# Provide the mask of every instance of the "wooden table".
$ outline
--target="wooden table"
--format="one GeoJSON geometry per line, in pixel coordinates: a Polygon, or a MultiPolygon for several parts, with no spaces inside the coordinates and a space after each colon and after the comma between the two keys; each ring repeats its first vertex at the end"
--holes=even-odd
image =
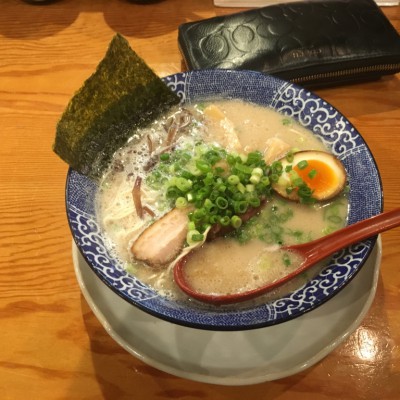
{"type": "MultiPolygon", "coordinates": [[[[63,0],[47,6],[31,6],[19,0],[2,0],[0,7],[0,222],[0,348],[0,396],[1,400],[38,399],[214,399],[312,399],[317,400],[340,399],[400,399],[400,228],[383,234],[383,256],[377,292],[373,305],[359,329],[343,344],[315,366],[289,378],[245,387],[227,387],[189,381],[154,369],[130,355],[112,340],[99,323],[82,296],[74,274],[71,252],[71,237],[65,213],[64,190],[67,167],[52,151],[55,126],[69,99],[96,67],[115,32],[123,34],[134,48],[160,76],[182,71],[182,63],[177,44],[177,27],[180,23],[237,11],[232,9],[215,8],[210,0],[167,0],[149,5],[135,5],[122,0],[63,0]],[[372,358],[361,359],[356,351],[366,342],[374,349],[372,358]]],[[[382,176],[386,211],[399,206],[400,187],[399,159],[400,135],[400,74],[376,82],[318,90],[319,94],[345,114],[364,136],[376,159],[382,176]]],[[[400,32],[400,6],[383,10],[400,32]]]]}

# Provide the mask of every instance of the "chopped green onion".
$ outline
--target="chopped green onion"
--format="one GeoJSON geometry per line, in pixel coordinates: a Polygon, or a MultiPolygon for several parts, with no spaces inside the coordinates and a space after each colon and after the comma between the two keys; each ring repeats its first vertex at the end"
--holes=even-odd
{"type": "Polygon", "coordinates": [[[246,161],[242,161],[249,165],[254,164],[255,164],[259,163],[262,159],[262,155],[260,152],[256,151],[255,151],[247,154],[247,159],[246,161]]]}
{"type": "Polygon", "coordinates": [[[290,256],[286,253],[284,253],[282,257],[284,265],[286,266],[290,266],[291,265],[291,261],[290,256]]]}
{"type": "Polygon", "coordinates": [[[255,176],[253,175],[260,177],[263,175],[263,170],[261,168],[257,167],[258,168],[254,168],[252,171],[252,176],[255,176]]]}
{"type": "Polygon", "coordinates": [[[208,172],[206,176],[203,180],[203,182],[206,186],[210,186],[213,185],[214,181],[214,175],[210,172],[208,172]]]}
{"type": "Polygon", "coordinates": [[[242,221],[240,217],[236,215],[235,215],[231,217],[231,222],[232,228],[233,226],[236,230],[237,229],[242,225],[242,221]]]}
{"type": "Polygon", "coordinates": [[[217,207],[221,209],[226,209],[228,206],[228,202],[225,198],[221,197],[218,197],[215,202],[216,202],[217,207]]]}
{"type": "Polygon", "coordinates": [[[255,185],[253,184],[247,184],[245,187],[247,192],[254,192],[255,188],[255,185]]]}
{"type": "Polygon", "coordinates": [[[246,165],[240,163],[236,163],[235,166],[235,168],[236,170],[250,175],[252,172],[253,168],[250,167],[246,165]]]}
{"type": "Polygon", "coordinates": [[[310,205],[315,204],[316,200],[315,198],[311,197],[304,197],[300,198],[300,200],[301,205],[302,204],[306,204],[310,205]]]}
{"type": "Polygon", "coordinates": [[[178,177],[175,182],[176,187],[183,192],[186,192],[190,190],[192,186],[192,181],[184,178],[182,177],[178,177]]]}
{"type": "Polygon", "coordinates": [[[239,201],[245,200],[245,194],[238,191],[237,192],[233,194],[232,199],[232,200],[239,201]]]}
{"type": "Polygon", "coordinates": [[[182,197],[178,197],[175,201],[175,206],[178,208],[185,208],[188,204],[188,202],[186,198],[182,197]]]}
{"type": "Polygon", "coordinates": [[[245,193],[246,189],[244,185],[240,182],[239,182],[236,187],[237,187],[238,191],[242,193],[242,194],[245,193]]]}
{"type": "Polygon", "coordinates": [[[289,151],[286,155],[286,160],[290,163],[292,163],[294,159],[294,154],[292,149],[291,151],[289,151]]]}
{"type": "Polygon", "coordinates": [[[230,175],[227,180],[229,184],[233,185],[237,185],[240,181],[239,177],[236,175],[230,175]]]}
{"type": "Polygon", "coordinates": [[[309,187],[304,184],[300,186],[299,185],[298,192],[299,196],[302,197],[310,197],[312,195],[312,191],[309,187]]]}
{"type": "Polygon", "coordinates": [[[168,161],[170,158],[170,154],[168,153],[164,153],[160,155],[160,160],[164,161],[168,161]]]}
{"type": "Polygon", "coordinates": [[[250,182],[254,184],[256,184],[260,182],[260,176],[258,175],[252,175],[250,178],[250,182]]]}
{"type": "Polygon", "coordinates": [[[269,178],[271,182],[275,183],[278,182],[279,178],[279,175],[277,174],[271,174],[269,178]]]}
{"type": "Polygon", "coordinates": [[[215,214],[214,215],[210,215],[209,220],[210,224],[214,224],[218,223],[219,219],[219,216],[215,214]]]}
{"type": "Polygon", "coordinates": [[[192,241],[197,242],[199,242],[203,240],[204,238],[204,234],[193,234],[192,237],[192,241]]]}
{"type": "Polygon", "coordinates": [[[215,189],[210,193],[209,198],[211,201],[215,202],[218,197],[220,197],[220,193],[215,189]]]}
{"type": "Polygon", "coordinates": [[[232,166],[233,165],[236,163],[236,157],[232,154],[228,154],[226,160],[228,163],[228,164],[232,166]]]}
{"type": "Polygon", "coordinates": [[[298,177],[296,178],[295,178],[291,180],[292,184],[296,187],[299,187],[304,184],[304,180],[303,182],[302,178],[298,177]]]}
{"type": "Polygon", "coordinates": [[[305,160],[303,160],[297,163],[297,167],[301,170],[305,169],[308,165],[308,162],[305,160]]]}
{"type": "Polygon", "coordinates": [[[228,216],[222,216],[224,217],[220,218],[220,221],[219,221],[221,225],[226,226],[228,226],[230,223],[230,217],[228,216]]]}
{"type": "Polygon", "coordinates": [[[173,186],[169,187],[168,188],[166,194],[167,198],[173,198],[180,197],[181,193],[179,189],[177,187],[173,186]]]}
{"type": "Polygon", "coordinates": [[[249,175],[241,172],[238,172],[237,174],[239,178],[240,182],[245,182],[247,181],[249,177],[247,176],[249,175]]]}
{"type": "Polygon", "coordinates": [[[217,190],[222,193],[223,193],[225,192],[227,187],[225,186],[227,185],[222,185],[222,184],[218,186],[217,190]]]}
{"type": "Polygon", "coordinates": [[[293,192],[294,188],[290,186],[285,188],[287,194],[289,195],[293,192]]]}
{"type": "Polygon", "coordinates": [[[207,146],[203,143],[198,143],[195,148],[194,150],[196,155],[199,157],[204,155],[205,154],[207,150],[207,146]]]}
{"type": "Polygon", "coordinates": [[[238,201],[234,203],[234,208],[235,212],[239,214],[243,214],[247,211],[248,207],[248,202],[244,201],[238,201]]]}
{"type": "Polygon", "coordinates": [[[204,158],[209,161],[210,164],[213,165],[220,160],[221,160],[222,156],[221,155],[217,150],[213,149],[210,149],[212,150],[208,150],[204,155],[204,158]]]}
{"type": "Polygon", "coordinates": [[[187,201],[189,202],[193,202],[194,200],[194,198],[193,193],[190,192],[186,194],[187,201]]]}
{"type": "Polygon", "coordinates": [[[239,154],[239,157],[243,163],[246,163],[248,159],[248,155],[244,154],[239,154]]]}
{"type": "Polygon", "coordinates": [[[200,209],[196,209],[193,213],[193,219],[198,221],[205,217],[206,215],[206,211],[202,208],[198,208],[200,209]]]}
{"type": "Polygon", "coordinates": [[[197,160],[195,164],[196,166],[201,172],[206,173],[210,171],[211,171],[211,165],[207,162],[203,160],[199,159],[201,160],[197,160]]]}
{"type": "Polygon", "coordinates": [[[308,174],[309,178],[311,179],[315,178],[316,174],[317,176],[317,171],[316,169],[312,169],[308,174]]]}
{"type": "Polygon", "coordinates": [[[255,208],[260,206],[261,202],[261,200],[257,197],[251,197],[249,200],[249,204],[250,206],[255,208]]]}
{"type": "Polygon", "coordinates": [[[214,214],[218,212],[218,208],[217,207],[211,200],[207,199],[206,199],[204,203],[204,208],[207,210],[209,214],[214,214]]]}
{"type": "Polygon", "coordinates": [[[191,180],[194,178],[193,173],[192,175],[189,171],[183,170],[180,172],[180,176],[186,179],[191,180]]]}
{"type": "Polygon", "coordinates": [[[205,199],[205,198],[209,196],[210,192],[206,187],[202,187],[197,191],[196,196],[195,195],[196,200],[200,200],[200,201],[205,199]]]}
{"type": "Polygon", "coordinates": [[[274,161],[271,165],[272,173],[274,173],[278,174],[282,173],[283,169],[282,163],[279,161],[274,161]]]}
{"type": "Polygon", "coordinates": [[[292,165],[290,164],[285,167],[285,172],[287,173],[291,171],[292,171],[292,165]]]}
{"type": "Polygon", "coordinates": [[[200,242],[204,240],[204,235],[202,234],[197,230],[192,230],[188,232],[186,239],[187,243],[190,245],[200,242]]]}

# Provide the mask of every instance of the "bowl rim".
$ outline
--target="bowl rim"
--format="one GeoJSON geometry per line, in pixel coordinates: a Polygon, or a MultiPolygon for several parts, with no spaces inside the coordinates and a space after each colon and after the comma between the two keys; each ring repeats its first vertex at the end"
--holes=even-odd
{"type": "MultiPolygon", "coordinates": [[[[76,174],[81,175],[69,167],[67,174],[65,189],[65,204],[68,223],[74,240],[80,253],[81,253],[85,260],[102,282],[127,302],[154,316],[173,323],[198,329],[222,331],[229,331],[246,330],[266,327],[282,323],[298,317],[313,310],[326,302],[342,290],[358,273],[371,253],[377,239],[377,236],[362,242],[366,248],[362,262],[360,262],[356,270],[331,293],[315,301],[305,309],[294,311],[284,317],[264,320],[255,322],[247,322],[240,320],[231,326],[215,318],[215,314],[219,315],[221,312],[217,312],[213,309],[213,314],[206,320],[209,322],[188,321],[173,314],[166,314],[149,306],[149,302],[136,301],[122,292],[109,281],[98,269],[93,266],[92,261],[83,248],[78,237],[76,237],[72,221],[69,212],[69,190],[72,177],[76,174]]],[[[383,193],[381,176],[375,159],[368,145],[362,136],[349,120],[334,107],[319,96],[307,89],[273,76],[254,71],[242,70],[196,70],[169,75],[161,79],[165,82],[172,81],[178,78],[183,79],[185,84],[187,78],[199,77],[210,74],[219,76],[223,75],[232,74],[238,77],[243,76],[269,80],[281,86],[286,86],[291,88],[295,91],[305,91],[312,99],[320,101],[327,106],[348,124],[354,131],[356,135],[361,141],[372,162],[379,187],[379,194],[378,198],[380,205],[378,212],[382,212],[383,208],[383,193]]],[[[208,313],[207,309],[199,309],[199,313],[208,313]]],[[[172,88],[179,91],[174,82],[172,88]]],[[[232,313],[225,311],[221,313],[227,315],[232,313]]],[[[305,288],[299,288],[294,293],[304,289],[305,288]]]]}

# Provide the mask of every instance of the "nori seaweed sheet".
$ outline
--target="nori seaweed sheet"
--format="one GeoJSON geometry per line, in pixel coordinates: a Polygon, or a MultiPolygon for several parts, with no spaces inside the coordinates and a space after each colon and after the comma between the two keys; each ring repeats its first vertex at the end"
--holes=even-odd
{"type": "Polygon", "coordinates": [[[155,120],[180,100],[130,47],[128,41],[119,34],[115,34],[110,44],[105,56],[91,77],[87,79],[70,101],[57,125],[55,141],[53,150],[76,171],[93,178],[99,177],[114,153],[119,148],[139,129],[155,120]]]}

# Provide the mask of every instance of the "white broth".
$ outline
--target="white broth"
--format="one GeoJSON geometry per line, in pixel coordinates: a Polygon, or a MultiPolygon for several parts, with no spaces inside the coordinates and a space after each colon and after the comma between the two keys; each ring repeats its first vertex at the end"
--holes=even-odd
{"type": "MultiPolygon", "coordinates": [[[[329,151],[317,137],[292,119],[267,108],[237,100],[219,100],[214,102],[185,106],[183,117],[179,117],[182,128],[175,134],[172,145],[168,141],[171,124],[170,115],[180,115],[180,109],[175,110],[138,134],[114,155],[113,161],[102,179],[97,200],[97,214],[114,255],[120,259],[127,271],[162,294],[180,299],[185,298],[173,281],[172,265],[148,265],[135,259],[129,249],[145,229],[168,212],[172,207],[154,188],[146,184],[146,180],[157,162],[160,153],[171,152],[184,148],[188,152],[193,151],[196,142],[212,143],[238,154],[245,154],[258,149],[269,162],[288,151],[309,150],[329,151]],[[139,175],[141,179],[141,202],[147,208],[140,219],[131,193],[139,175]],[[269,154],[272,146],[275,150],[269,154]]],[[[190,255],[187,265],[188,276],[193,286],[203,293],[230,293],[250,290],[270,281],[278,279],[291,272],[297,264],[296,259],[288,265],[277,261],[282,255],[275,260],[265,250],[272,245],[293,244],[313,240],[341,227],[345,224],[347,213],[347,195],[341,194],[333,200],[309,205],[285,200],[275,195],[267,199],[265,207],[254,217],[226,237],[207,242],[190,255]]]]}
{"type": "Polygon", "coordinates": [[[188,256],[185,262],[185,278],[190,287],[199,293],[217,295],[226,295],[246,292],[276,281],[284,277],[298,268],[303,260],[301,256],[281,250],[275,246],[266,246],[264,242],[258,239],[253,240],[244,246],[234,239],[219,238],[195,250],[188,256]]]}

